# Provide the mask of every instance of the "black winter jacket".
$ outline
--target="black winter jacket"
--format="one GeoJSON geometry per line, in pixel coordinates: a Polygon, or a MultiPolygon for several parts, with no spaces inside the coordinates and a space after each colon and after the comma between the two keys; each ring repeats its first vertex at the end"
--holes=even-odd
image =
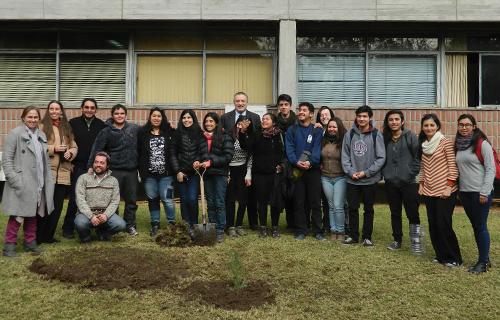
{"type": "Polygon", "coordinates": [[[115,128],[112,124],[112,119],[108,119],[106,122],[107,126],[99,133],[94,143],[88,165],[90,168],[92,164],[91,160],[97,152],[104,151],[108,153],[111,159],[110,166],[110,170],[136,170],[138,166],[137,147],[137,135],[139,128],[136,124],[126,122],[122,129],[115,128]]]}
{"type": "Polygon", "coordinates": [[[182,172],[187,175],[191,175],[194,174],[194,170],[192,166],[195,161],[201,161],[202,146],[205,140],[201,131],[197,137],[197,138],[192,139],[188,134],[177,130],[172,141],[172,152],[170,152],[170,162],[172,169],[175,174],[182,172]]]}
{"type": "Polygon", "coordinates": [[[214,133],[212,145],[210,153],[208,150],[208,145],[206,139],[204,139],[201,148],[202,152],[201,157],[202,162],[209,160],[211,161],[211,164],[207,171],[204,175],[221,175],[226,176],[228,175],[229,163],[231,162],[234,152],[234,142],[233,138],[229,135],[225,133],[217,132],[219,133],[214,133]]]}
{"type": "MultiPolygon", "coordinates": [[[[149,165],[151,151],[150,144],[150,137],[153,136],[146,127],[141,127],[138,133],[137,143],[137,147],[139,170],[140,176],[144,179],[145,177],[152,176],[148,169],[149,165]]],[[[174,132],[174,129],[171,129],[166,132],[162,132],[162,136],[164,137],[165,141],[165,145],[163,150],[164,154],[165,162],[165,173],[161,175],[162,177],[169,176],[173,175],[173,171],[171,167],[169,159],[172,152],[172,144],[174,132]]]]}
{"type": "Polygon", "coordinates": [[[80,116],[73,118],[69,121],[73,131],[75,141],[78,147],[78,152],[76,158],[71,162],[76,166],[83,167],[87,167],[91,153],[92,147],[94,143],[99,132],[107,126],[101,119],[95,118],[92,121],[90,127],[87,126],[84,116],[80,116]]]}
{"type": "Polygon", "coordinates": [[[285,158],[284,146],[283,146],[281,134],[279,133],[271,137],[264,137],[260,131],[253,138],[249,147],[253,156],[252,169],[252,174],[256,173],[259,174],[275,174],[277,165],[282,165],[285,158]]]}

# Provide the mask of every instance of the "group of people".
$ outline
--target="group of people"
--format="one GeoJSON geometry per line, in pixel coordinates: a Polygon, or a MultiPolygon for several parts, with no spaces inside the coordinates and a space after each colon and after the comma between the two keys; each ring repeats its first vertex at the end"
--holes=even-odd
{"type": "Polygon", "coordinates": [[[119,103],[111,108],[111,118],[104,122],[96,117],[97,101],[88,97],[81,102],[81,116],[68,120],[62,104],[58,101],[49,102],[43,118],[36,107],[25,107],[21,116],[22,124],[11,131],[5,140],[2,162],[7,182],[4,189],[3,212],[9,216],[2,255],[15,256],[18,230],[23,223],[25,251],[40,252],[38,244],[59,242],[54,236],[65,198],[70,197],[62,229],[63,238],[73,238],[75,228],[82,243],[91,242],[91,229],[95,227],[98,238],[105,241],[117,232],[125,231],[132,236],[136,235],[137,188],[141,180],[147,198],[151,221],[150,236],[155,237],[160,228],[160,211],[163,204],[167,223],[175,223],[174,188],[179,192],[181,219],[191,226],[199,223],[198,198],[201,178],[204,186],[209,221],[216,224],[217,240],[246,235],[243,225],[245,211],[251,229],[258,230],[260,237],[280,237],[279,223],[281,210],[285,209],[287,227],[293,231],[295,239],[303,240],[308,233],[321,241],[330,233],[332,238],[350,246],[360,242],[367,247],[374,246],[372,238],[376,184],[383,179],[391,213],[393,240],[386,248],[397,251],[403,245],[402,212],[403,205],[409,221],[410,250],[415,253],[422,253],[419,199],[425,203],[431,240],[436,256],[435,261],[450,267],[460,266],[462,262],[459,245],[452,227],[452,216],[458,194],[472,225],[479,253],[478,262],[468,270],[475,273],[485,272],[490,266],[487,219],[492,200],[497,161],[491,145],[471,114],[463,114],[458,119],[458,129],[454,143],[442,134],[440,121],[434,113],[422,116],[419,136],[405,128],[405,115],[399,110],[390,110],[385,116],[382,131],[376,128],[370,106],[356,108],[353,126],[349,130],[328,106],[320,107],[314,122],[315,107],[309,102],[298,103],[296,114],[292,109],[292,98],[284,93],[277,98],[278,113],[265,113],[262,118],[247,109],[248,97],[243,91],[234,95],[234,110],[220,116],[214,112],[205,113],[200,125],[196,113],[190,109],[182,110],[175,130],[161,108],[151,108],[146,124],[142,127],[127,121],[127,108],[119,103]],[[359,206],[363,203],[364,215],[361,235],[359,229],[359,206]],[[125,202],[123,218],[117,214],[120,198],[125,202]],[[271,219],[270,229],[267,220],[269,207],[271,219]]]}

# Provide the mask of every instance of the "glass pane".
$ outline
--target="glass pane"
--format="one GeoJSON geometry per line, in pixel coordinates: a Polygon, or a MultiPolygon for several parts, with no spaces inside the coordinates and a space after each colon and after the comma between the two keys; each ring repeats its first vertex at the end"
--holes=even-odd
{"type": "Polygon", "coordinates": [[[364,103],[365,99],[365,59],[364,55],[338,55],[312,56],[298,56],[298,77],[299,81],[298,85],[299,101],[308,101],[316,104],[347,105],[359,105],[364,103]]]}
{"type": "Polygon", "coordinates": [[[221,37],[211,37],[207,39],[207,49],[210,50],[275,50],[276,46],[275,41],[275,37],[253,36],[225,36],[221,37]]]}
{"type": "Polygon", "coordinates": [[[297,37],[297,49],[300,50],[312,50],[310,51],[319,50],[344,51],[365,51],[365,42],[364,38],[335,37],[297,37]]]}
{"type": "Polygon", "coordinates": [[[91,32],[87,33],[79,32],[75,32],[73,33],[61,33],[61,48],[64,49],[127,49],[129,36],[125,33],[103,33],[91,32]]]}
{"type": "Polygon", "coordinates": [[[203,50],[203,40],[199,37],[183,36],[181,37],[173,35],[159,34],[139,34],[135,36],[134,42],[135,42],[135,50],[203,50]]]}
{"type": "Polygon", "coordinates": [[[481,38],[468,38],[468,49],[470,50],[481,51],[500,51],[500,38],[496,37],[485,37],[481,38]]]}
{"type": "Polygon", "coordinates": [[[368,62],[368,89],[369,103],[379,105],[436,105],[436,56],[404,56],[382,55],[370,55],[368,62]]]}
{"type": "Polygon", "coordinates": [[[261,55],[257,56],[251,55],[244,55],[240,56],[207,56],[206,75],[206,99],[207,103],[221,104],[224,103],[232,103],[234,92],[243,91],[247,93],[249,97],[249,104],[259,104],[266,105],[273,102],[273,60],[272,56],[261,55]]]}
{"type": "Polygon", "coordinates": [[[445,38],[444,42],[445,48],[445,50],[452,51],[466,51],[467,49],[467,38],[463,37],[459,38],[445,38]]]}
{"type": "Polygon", "coordinates": [[[481,86],[482,96],[481,105],[500,105],[500,77],[497,76],[500,74],[500,56],[490,55],[482,55],[481,58],[481,86]]]}
{"type": "Polygon", "coordinates": [[[432,51],[438,49],[438,38],[368,38],[368,50],[395,51],[432,51]]]}
{"type": "Polygon", "coordinates": [[[57,49],[57,37],[56,33],[36,32],[0,32],[0,48],[5,49],[57,49]]]}
{"type": "Polygon", "coordinates": [[[138,56],[137,63],[137,102],[147,104],[169,104],[178,103],[201,104],[202,100],[202,56],[138,56]]]}

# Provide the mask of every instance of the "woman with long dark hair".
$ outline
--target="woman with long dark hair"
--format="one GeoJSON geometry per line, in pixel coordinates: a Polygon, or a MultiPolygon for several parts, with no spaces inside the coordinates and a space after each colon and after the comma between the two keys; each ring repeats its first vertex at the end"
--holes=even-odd
{"type": "Polygon", "coordinates": [[[281,189],[275,184],[277,177],[275,176],[283,171],[283,163],[285,156],[283,143],[280,128],[279,130],[277,117],[271,113],[267,113],[262,116],[262,131],[255,134],[249,145],[253,159],[252,162],[251,174],[252,182],[255,186],[259,219],[260,233],[260,237],[267,237],[268,233],[267,224],[268,206],[271,206],[271,233],[272,237],[276,238],[280,237],[279,228],[279,219],[281,208],[276,205],[272,200],[281,189]]]}
{"type": "Polygon", "coordinates": [[[243,236],[246,234],[242,225],[248,198],[248,188],[251,184],[251,175],[252,159],[246,148],[240,142],[240,140],[253,135],[252,123],[249,117],[240,116],[237,120],[233,128],[232,135],[234,142],[234,154],[229,166],[229,180],[226,195],[226,211],[227,221],[226,219],[227,232],[230,237],[243,236]],[[238,208],[236,212],[236,202],[238,202],[238,208]]]}
{"type": "Polygon", "coordinates": [[[54,184],[50,172],[50,160],[46,151],[48,147],[45,133],[39,130],[40,112],[36,107],[31,106],[24,108],[21,117],[23,123],[11,131],[6,137],[3,148],[2,165],[6,179],[2,200],[2,211],[9,216],[4,239],[3,255],[7,257],[17,257],[16,251],[17,233],[23,223],[24,235],[24,250],[30,252],[41,253],[36,240],[37,216],[45,216],[53,211],[54,184]]]}
{"type": "Polygon", "coordinates": [[[150,109],[148,120],[144,126],[139,129],[137,144],[139,168],[139,172],[144,185],[145,194],[148,200],[148,204],[151,220],[151,227],[150,234],[153,238],[156,236],[160,226],[160,200],[163,205],[168,223],[175,223],[175,209],[173,201],[174,190],[173,187],[173,171],[168,160],[170,156],[172,142],[173,130],[164,111],[157,107],[150,109]]]}
{"type": "Polygon", "coordinates": [[[346,132],[346,130],[340,118],[334,117],[327,122],[327,128],[322,140],[321,161],[321,179],[324,196],[328,201],[330,230],[332,236],[332,240],[343,240],[345,235],[345,213],[344,209],[346,198],[346,191],[347,187],[345,175],[341,162],[341,154],[343,138],[346,132]]]}
{"type": "Polygon", "coordinates": [[[190,109],[186,109],[181,112],[178,123],[170,158],[171,164],[177,179],[181,205],[181,215],[184,221],[191,226],[198,223],[198,207],[199,177],[193,169],[193,164],[200,161],[202,146],[205,140],[195,112],[190,109]]]}
{"type": "Polygon", "coordinates": [[[233,157],[234,151],[234,143],[231,136],[223,132],[219,122],[219,116],[214,112],[208,112],[203,119],[203,125],[205,142],[202,148],[201,162],[195,161],[193,165],[194,169],[201,170],[206,170],[204,175],[205,193],[207,204],[209,223],[216,223],[216,230],[217,242],[222,242],[224,239],[224,232],[226,221],[226,212],[225,201],[229,164],[233,157]]]}
{"type": "Polygon", "coordinates": [[[50,160],[52,178],[55,184],[54,195],[54,211],[49,215],[42,217],[38,216],[37,237],[38,243],[53,243],[60,242],[54,236],[60,216],[62,211],[64,200],[69,194],[71,190],[71,179],[72,165],[71,161],[76,157],[78,149],[74,137],[73,132],[68,120],[62,103],[56,100],[53,100],[48,103],[40,128],[45,134],[47,138],[48,149],[48,153],[50,160]]]}
{"type": "Polygon", "coordinates": [[[422,117],[421,124],[421,131],[419,135],[419,140],[420,146],[419,153],[421,161],[419,188],[418,192],[423,198],[427,211],[430,237],[436,256],[434,261],[450,267],[459,267],[462,263],[462,259],[456,235],[453,229],[452,220],[453,211],[455,207],[458,187],[457,183],[458,177],[458,170],[456,164],[453,143],[440,132],[441,124],[436,114],[426,114],[422,117]]]}
{"type": "Polygon", "coordinates": [[[479,273],[486,272],[491,265],[489,257],[490,237],[487,225],[487,221],[493,195],[493,185],[496,172],[495,159],[492,147],[486,136],[477,126],[476,120],[471,114],[462,114],[458,119],[458,128],[455,141],[456,161],[460,176],[459,183],[459,195],[465,211],[472,225],[479,254],[478,260],[475,265],[470,267],[468,271],[472,273],[479,273]]]}

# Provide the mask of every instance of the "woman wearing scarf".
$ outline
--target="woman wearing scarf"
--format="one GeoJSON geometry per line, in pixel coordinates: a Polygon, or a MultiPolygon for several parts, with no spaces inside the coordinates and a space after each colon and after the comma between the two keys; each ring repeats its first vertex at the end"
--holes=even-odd
{"type": "Polygon", "coordinates": [[[341,153],[343,138],[346,131],[341,119],[334,117],[328,121],[326,131],[323,137],[321,155],[321,179],[323,192],[328,204],[330,229],[332,240],[343,240],[345,231],[345,217],[344,206],[346,199],[346,187],[347,189],[345,174],[342,168],[341,161],[341,153]]]}
{"type": "Polygon", "coordinates": [[[60,242],[54,236],[63,206],[64,200],[71,190],[71,182],[72,160],[77,156],[77,146],[74,138],[72,129],[69,123],[63,106],[61,102],[54,100],[49,102],[44,116],[41,122],[40,129],[46,134],[48,147],[52,177],[55,184],[54,195],[54,211],[49,215],[38,218],[37,237],[38,243],[53,243],[60,242]]]}
{"type": "Polygon", "coordinates": [[[44,216],[54,211],[53,202],[54,186],[50,172],[50,164],[47,152],[47,140],[45,134],[37,128],[41,117],[38,108],[29,106],[24,109],[21,116],[23,124],[13,129],[7,136],[5,140],[2,158],[2,164],[6,178],[2,200],[3,212],[9,216],[5,233],[3,255],[9,257],[16,257],[16,250],[17,234],[21,224],[23,224],[24,234],[24,250],[30,252],[41,253],[36,241],[37,215],[44,216]]]}
{"type": "Polygon", "coordinates": [[[281,208],[276,205],[272,200],[275,196],[280,196],[274,193],[282,191],[278,188],[275,188],[275,183],[276,175],[283,171],[283,162],[285,157],[284,148],[281,136],[281,131],[277,124],[277,117],[273,114],[267,113],[262,116],[262,131],[257,133],[251,142],[247,142],[251,151],[253,159],[251,174],[252,182],[255,186],[259,219],[260,238],[264,238],[268,236],[267,222],[268,208],[269,204],[271,207],[271,233],[272,237],[276,238],[280,237],[278,226],[281,208]]]}
{"type": "Polygon", "coordinates": [[[421,121],[421,131],[419,136],[421,164],[419,186],[419,194],[421,195],[426,206],[431,241],[436,255],[434,261],[449,267],[459,267],[462,263],[462,259],[457,239],[452,226],[452,216],[456,201],[458,186],[457,184],[458,174],[453,147],[453,143],[440,132],[441,124],[436,114],[425,114],[421,121]]]}
{"type": "Polygon", "coordinates": [[[495,160],[492,147],[484,133],[477,127],[475,118],[469,114],[463,114],[458,119],[458,129],[455,142],[457,166],[460,174],[459,185],[459,195],[465,211],[472,225],[479,254],[479,258],[474,266],[470,267],[468,271],[472,273],[479,273],[486,272],[490,266],[489,252],[490,244],[490,236],[487,227],[487,222],[489,210],[492,202],[493,192],[493,185],[496,172],[495,160]]]}

